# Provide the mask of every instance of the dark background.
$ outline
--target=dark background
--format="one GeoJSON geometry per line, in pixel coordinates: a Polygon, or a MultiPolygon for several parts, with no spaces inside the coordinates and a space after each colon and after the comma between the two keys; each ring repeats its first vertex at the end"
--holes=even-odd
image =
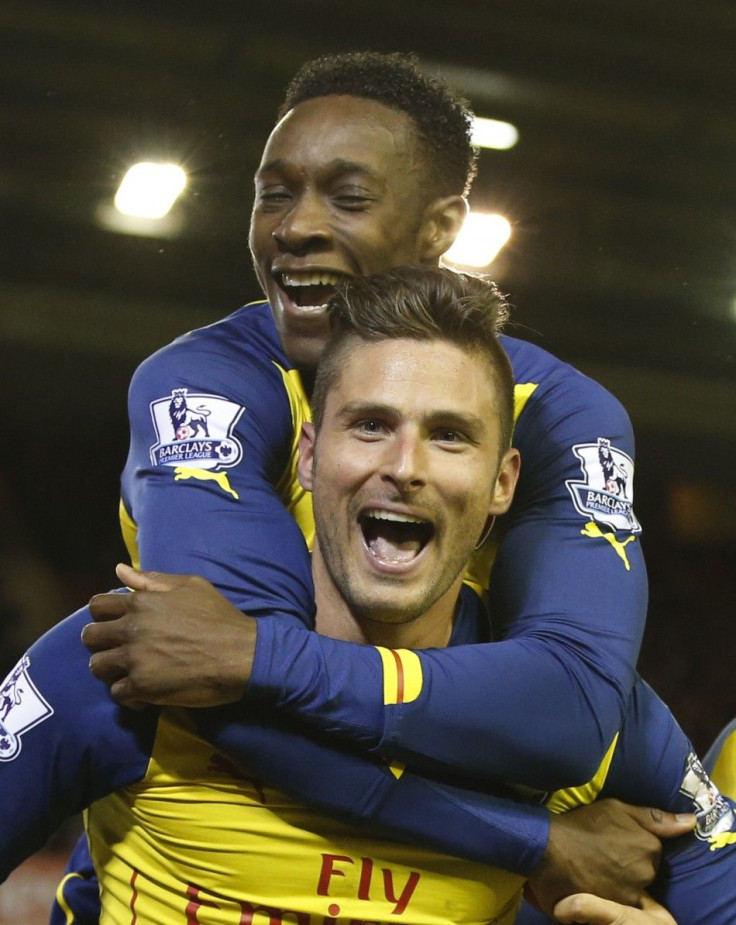
{"type": "Polygon", "coordinates": [[[142,357],[184,330],[213,320],[258,295],[246,244],[254,168],[287,81],[302,62],[321,53],[359,49],[415,51],[470,99],[478,114],[512,121],[520,130],[520,143],[508,152],[483,151],[471,205],[507,215],[514,234],[492,271],[514,304],[515,333],[531,338],[602,381],[628,405],[638,436],[637,503],[651,575],[651,613],[642,667],[701,748],[736,711],[733,664],[736,651],[736,492],[732,460],[736,449],[736,106],[736,6],[732,1],[614,0],[433,0],[184,2],[52,0],[4,0],[0,6],[0,376],[2,452],[0,459],[0,597],[3,660],[9,666],[28,640],[93,593],[115,583],[112,567],[125,554],[117,530],[117,481],[126,450],[125,392],[128,379],[142,357]],[[180,160],[191,174],[189,188],[177,209],[182,231],[174,238],[146,238],[105,231],[96,218],[127,168],[139,158],[180,160]]]}

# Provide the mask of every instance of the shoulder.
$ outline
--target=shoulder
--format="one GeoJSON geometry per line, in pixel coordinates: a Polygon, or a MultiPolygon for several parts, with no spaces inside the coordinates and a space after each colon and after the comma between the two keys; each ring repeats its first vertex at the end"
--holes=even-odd
{"type": "Polygon", "coordinates": [[[132,418],[149,407],[155,418],[154,408],[162,408],[162,415],[173,401],[191,408],[214,403],[223,406],[223,413],[235,415],[235,409],[247,408],[278,415],[289,412],[289,400],[285,382],[292,367],[281,346],[268,303],[259,302],[247,305],[213,324],[188,332],[152,354],[134,371],[129,390],[129,410],[132,418]]]}
{"type": "Polygon", "coordinates": [[[282,349],[269,307],[267,302],[258,302],[245,305],[225,318],[204,327],[189,331],[155,352],[142,362],[134,376],[139,377],[155,375],[162,370],[188,375],[196,371],[212,372],[242,365],[264,367],[277,363],[288,368],[290,364],[282,349]]]}
{"type": "Polygon", "coordinates": [[[583,439],[589,439],[594,431],[602,435],[629,440],[631,429],[629,417],[621,402],[606,388],[574,367],[535,345],[519,339],[503,336],[501,341],[511,360],[517,392],[517,439],[526,442],[527,438],[548,443],[552,440],[565,444],[583,439]]]}

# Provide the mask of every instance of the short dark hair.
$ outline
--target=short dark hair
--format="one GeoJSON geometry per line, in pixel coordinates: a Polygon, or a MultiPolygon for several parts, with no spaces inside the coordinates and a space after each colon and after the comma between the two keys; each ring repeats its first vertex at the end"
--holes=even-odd
{"type": "Polygon", "coordinates": [[[502,454],[511,444],[514,406],[512,366],[497,337],[508,316],[508,304],[496,285],[487,280],[445,268],[405,266],[362,278],[352,278],[339,285],[328,304],[329,316],[332,332],[318,365],[312,398],[312,410],[316,430],[321,426],[327,395],[341,376],[345,355],[356,340],[373,342],[391,339],[444,340],[488,361],[497,393],[502,454]]]}
{"type": "Polygon", "coordinates": [[[298,104],[314,98],[332,95],[346,95],[369,99],[404,113],[413,121],[418,139],[423,145],[435,195],[467,195],[477,170],[477,152],[471,141],[473,115],[467,101],[456,95],[442,79],[423,74],[416,55],[400,53],[353,52],[321,57],[304,64],[288,85],[284,101],[278,112],[279,119],[298,104]]]}

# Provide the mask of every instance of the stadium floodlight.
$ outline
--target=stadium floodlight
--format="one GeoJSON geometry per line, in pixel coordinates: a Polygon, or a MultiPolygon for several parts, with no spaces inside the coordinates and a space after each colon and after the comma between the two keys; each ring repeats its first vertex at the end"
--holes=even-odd
{"type": "Polygon", "coordinates": [[[114,202],[116,209],[124,215],[153,220],[163,218],[170,210],[176,200],[185,188],[187,180],[186,174],[180,166],[170,163],[140,162],[131,167],[125,175],[115,196],[114,202]]]}
{"type": "Polygon", "coordinates": [[[445,260],[458,266],[483,267],[490,265],[511,236],[511,226],[508,220],[500,214],[493,214],[470,211],[456,240],[444,256],[445,260]]]}
{"type": "Polygon", "coordinates": [[[513,124],[504,121],[475,116],[473,124],[472,137],[472,143],[478,147],[500,150],[508,150],[517,144],[519,137],[519,132],[513,124]]]}

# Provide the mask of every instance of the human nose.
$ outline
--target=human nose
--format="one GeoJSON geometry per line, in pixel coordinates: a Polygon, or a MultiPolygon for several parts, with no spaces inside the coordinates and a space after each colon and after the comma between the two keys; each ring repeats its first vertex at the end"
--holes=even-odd
{"type": "Polygon", "coordinates": [[[283,250],[294,253],[326,245],[331,237],[326,213],[318,196],[310,193],[305,193],[294,200],[276,228],[271,232],[274,238],[283,250]]]}
{"type": "Polygon", "coordinates": [[[381,477],[386,481],[391,481],[401,492],[415,491],[425,485],[427,480],[427,464],[426,449],[419,434],[413,433],[395,434],[393,440],[386,446],[381,468],[381,477]]]}

